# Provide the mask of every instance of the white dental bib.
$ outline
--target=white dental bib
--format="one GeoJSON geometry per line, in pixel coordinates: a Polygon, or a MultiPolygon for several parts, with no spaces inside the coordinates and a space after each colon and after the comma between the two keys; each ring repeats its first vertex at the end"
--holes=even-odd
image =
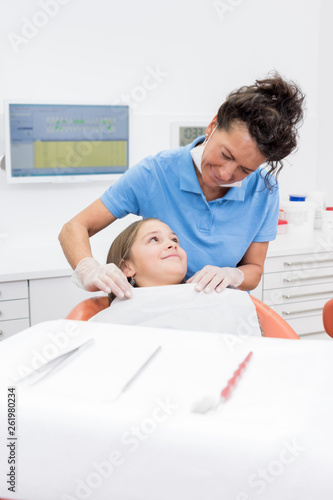
{"type": "Polygon", "coordinates": [[[255,307],[247,292],[231,289],[227,289],[220,293],[214,291],[209,294],[202,292],[198,293],[195,289],[195,283],[154,287],[133,288],[131,299],[115,299],[110,306],[93,317],[89,321],[118,324],[125,324],[154,327],[198,331],[204,331],[253,336],[261,336],[258,320],[255,307]]]}

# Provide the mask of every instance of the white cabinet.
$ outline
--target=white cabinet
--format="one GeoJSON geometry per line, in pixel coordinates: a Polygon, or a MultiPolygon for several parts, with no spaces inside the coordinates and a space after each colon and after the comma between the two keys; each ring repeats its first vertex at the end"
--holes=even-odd
{"type": "Polygon", "coordinates": [[[29,317],[29,298],[28,281],[22,280],[23,281],[5,282],[0,282],[0,341],[30,326],[29,317]]]}
{"type": "Polygon", "coordinates": [[[0,324],[0,341],[5,339],[9,337],[9,336],[19,332],[25,329],[29,328],[30,324],[29,322],[29,318],[24,318],[26,319],[21,319],[5,321],[1,321],[0,324]]]}
{"type": "Polygon", "coordinates": [[[102,295],[106,295],[101,292],[88,292],[77,287],[71,280],[71,276],[58,277],[42,279],[34,279],[29,281],[30,295],[30,308],[31,326],[43,321],[65,318],[69,313],[78,303],[93,296],[102,295]]]}
{"type": "Polygon", "coordinates": [[[83,300],[96,295],[106,295],[102,293],[93,293],[82,290],[73,284],[70,276],[62,276],[42,279],[36,279],[8,282],[0,282],[0,339],[2,340],[31,326],[44,321],[65,318],[74,306],[83,300]]]}
{"type": "MultiPolygon", "coordinates": [[[[71,280],[72,271],[63,253],[58,240],[59,228],[52,227],[47,231],[31,233],[30,228],[27,228],[27,232],[14,233],[1,240],[0,251],[0,340],[5,338],[28,327],[40,322],[56,319],[65,318],[74,306],[83,300],[98,295],[106,295],[101,292],[87,292],[74,285],[71,280]]],[[[117,221],[107,228],[92,237],[90,241],[93,254],[101,263],[106,261],[106,257],[111,243],[117,234],[131,223],[140,218],[136,216],[131,215],[117,221]]]]}
{"type": "Polygon", "coordinates": [[[322,320],[322,310],[324,305],[333,295],[333,251],[319,251],[308,253],[267,257],[263,274],[261,291],[254,294],[273,309],[288,322],[298,335],[304,335],[324,332],[322,320]]]}

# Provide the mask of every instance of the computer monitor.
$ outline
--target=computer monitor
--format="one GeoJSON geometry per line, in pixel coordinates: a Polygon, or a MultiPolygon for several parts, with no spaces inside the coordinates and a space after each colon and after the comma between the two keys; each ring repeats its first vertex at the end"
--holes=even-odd
{"type": "Polygon", "coordinates": [[[104,180],[115,181],[129,168],[129,107],[125,105],[75,104],[47,104],[6,101],[4,113],[5,117],[5,148],[7,179],[9,183],[46,182],[60,182],[104,180]]]}

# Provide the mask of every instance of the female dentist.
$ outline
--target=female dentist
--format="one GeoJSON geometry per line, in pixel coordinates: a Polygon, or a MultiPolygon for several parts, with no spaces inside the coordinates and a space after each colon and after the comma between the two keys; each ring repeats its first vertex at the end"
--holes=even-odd
{"type": "Polygon", "coordinates": [[[97,200],[64,225],[59,236],[64,253],[74,271],[72,280],[79,286],[90,291],[102,290],[106,293],[112,292],[120,298],[131,298],[131,287],[121,270],[112,264],[100,264],[92,256],[89,238],[115,221],[131,213],[147,218],[152,217],[160,219],[171,227],[179,236],[181,245],[187,253],[188,261],[187,280],[198,284],[195,289],[209,293],[213,290],[222,291],[228,286],[248,290],[254,289],[260,281],[269,241],[276,238],[279,204],[278,186],[272,174],[277,174],[283,166],[282,160],[296,148],[298,125],[302,122],[304,96],[295,83],[283,80],[280,75],[276,74],[268,78],[231,92],[206,129],[205,137],[200,137],[187,146],[148,157],[131,168],[97,200]],[[259,168],[265,163],[268,169],[259,168]]]}

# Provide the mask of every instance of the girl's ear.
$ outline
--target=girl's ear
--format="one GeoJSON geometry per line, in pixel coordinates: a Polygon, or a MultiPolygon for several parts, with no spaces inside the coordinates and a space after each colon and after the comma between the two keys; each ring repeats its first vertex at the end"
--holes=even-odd
{"type": "Polygon", "coordinates": [[[125,276],[127,277],[131,277],[135,275],[135,270],[133,264],[128,260],[127,260],[122,267],[122,271],[125,276]]]}

